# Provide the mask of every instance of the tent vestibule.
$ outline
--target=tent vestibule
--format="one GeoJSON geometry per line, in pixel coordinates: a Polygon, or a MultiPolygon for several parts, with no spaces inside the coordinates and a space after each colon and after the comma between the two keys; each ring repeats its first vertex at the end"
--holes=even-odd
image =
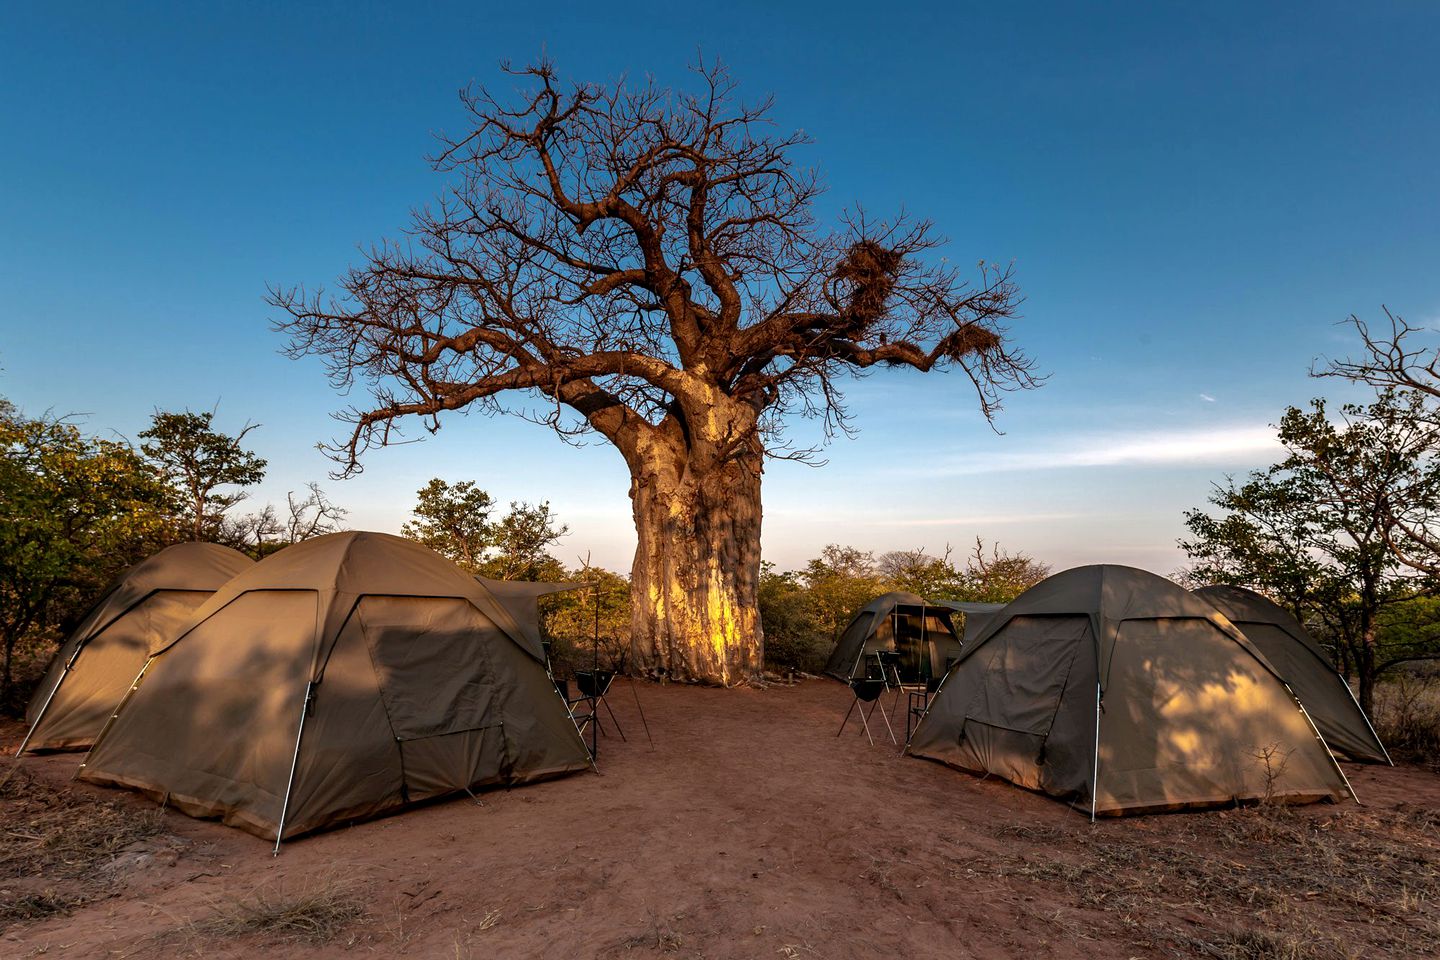
{"type": "Polygon", "coordinates": [[[959,655],[960,647],[951,619],[952,610],[948,607],[929,603],[915,594],[896,592],[883,595],[870,602],[856,614],[839,639],[827,663],[825,673],[846,681],[865,675],[875,653],[885,651],[899,653],[898,671],[903,682],[922,682],[929,678],[942,676],[948,665],[959,655]]]}
{"type": "Polygon", "coordinates": [[[1193,592],[1225,615],[1267,659],[1291,687],[1333,753],[1352,761],[1390,763],[1390,758],[1345,680],[1339,675],[1327,653],[1291,614],[1258,593],[1239,587],[1218,585],[1205,587],[1193,592]]]}

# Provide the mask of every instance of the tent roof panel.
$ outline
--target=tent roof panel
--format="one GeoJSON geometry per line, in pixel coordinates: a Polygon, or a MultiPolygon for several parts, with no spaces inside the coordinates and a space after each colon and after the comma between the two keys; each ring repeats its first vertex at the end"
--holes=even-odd
{"type": "Polygon", "coordinates": [[[127,569],[108,586],[105,593],[86,615],[71,636],[83,639],[96,633],[157,590],[214,592],[234,577],[255,564],[250,558],[232,548],[212,543],[188,542],[170,546],[127,569]]]}
{"type": "MultiPolygon", "coordinates": [[[[220,588],[177,636],[176,640],[247,592],[261,590],[310,590],[322,595],[322,647],[333,640],[359,596],[374,595],[463,598],[469,600],[537,661],[544,662],[544,649],[521,628],[509,611],[485,586],[440,555],[418,543],[389,534],[361,531],[347,531],[318,537],[286,547],[250,567],[220,588]]],[[[324,654],[317,647],[317,667],[324,654]]]]}

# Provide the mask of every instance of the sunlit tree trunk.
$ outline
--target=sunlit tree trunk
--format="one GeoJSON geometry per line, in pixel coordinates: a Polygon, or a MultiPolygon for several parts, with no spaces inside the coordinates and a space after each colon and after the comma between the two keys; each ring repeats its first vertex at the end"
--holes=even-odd
{"type": "Polygon", "coordinates": [[[720,413],[688,437],[674,420],[662,425],[660,441],[644,445],[642,454],[632,465],[632,501],[638,541],[632,572],[632,634],[639,668],[671,678],[729,685],[745,682],[760,672],[763,660],[763,639],[758,608],[760,560],[762,454],[753,433],[753,416],[727,421],[720,413]],[[725,435],[743,437],[740,441],[726,443],[725,435]]]}

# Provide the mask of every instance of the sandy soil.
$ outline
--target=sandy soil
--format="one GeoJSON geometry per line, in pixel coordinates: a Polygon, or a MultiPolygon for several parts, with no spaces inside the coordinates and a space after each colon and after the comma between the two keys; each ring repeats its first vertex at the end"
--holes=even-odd
{"type": "MultiPolygon", "coordinates": [[[[108,895],[65,916],[13,924],[0,937],[0,957],[250,956],[551,957],[969,957],[982,958],[1279,957],[1285,944],[1318,938],[1313,955],[1418,956],[1439,942],[1440,886],[1440,776],[1414,768],[1346,767],[1366,807],[1348,803],[1288,812],[1225,811],[1090,822],[1061,803],[865,742],[855,725],[834,737],[850,695],[840,684],[813,679],[796,685],[730,691],[637,685],[656,745],[649,748],[629,688],[618,682],[610,698],[629,739],[601,738],[601,773],[441,803],[289,843],[275,859],[267,843],[233,829],[166,812],[161,833],[117,858],[122,876],[108,895]],[[205,920],[254,898],[315,889],[337,890],[362,902],[364,914],[322,945],[206,932],[205,920]],[[1364,858],[1375,890],[1351,895],[1315,857],[1321,849],[1337,863],[1364,858]]],[[[42,783],[64,784],[78,761],[73,754],[26,759],[22,768],[42,783]]],[[[73,795],[120,796],[139,813],[154,806],[131,795],[79,785],[73,795]]],[[[13,724],[2,731],[12,750],[18,739],[13,724]]]]}

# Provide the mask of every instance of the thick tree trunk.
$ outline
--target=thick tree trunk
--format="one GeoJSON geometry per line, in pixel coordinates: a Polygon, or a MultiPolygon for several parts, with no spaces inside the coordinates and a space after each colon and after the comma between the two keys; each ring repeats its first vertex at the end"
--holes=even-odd
{"type": "Polygon", "coordinates": [[[0,673],[0,715],[6,715],[10,712],[12,695],[13,671],[13,656],[16,640],[6,636],[4,640],[3,669],[0,673]]]}
{"type": "Polygon", "coordinates": [[[1362,638],[1362,648],[1357,653],[1358,700],[1362,711],[1368,715],[1372,713],[1376,675],[1376,629],[1373,624],[1365,628],[1362,638]]]}
{"type": "Polygon", "coordinates": [[[671,678],[724,685],[744,683],[762,671],[763,639],[758,609],[761,517],[761,483],[759,453],[708,462],[704,458],[655,455],[643,460],[630,489],[639,542],[632,570],[632,636],[640,668],[671,678]]]}
{"type": "Polygon", "coordinates": [[[1359,683],[1358,698],[1362,711],[1368,715],[1372,713],[1378,658],[1377,653],[1378,625],[1376,617],[1379,606],[1373,579],[1366,577],[1360,592],[1361,606],[1359,622],[1361,644],[1356,653],[1356,667],[1359,683]]]}

